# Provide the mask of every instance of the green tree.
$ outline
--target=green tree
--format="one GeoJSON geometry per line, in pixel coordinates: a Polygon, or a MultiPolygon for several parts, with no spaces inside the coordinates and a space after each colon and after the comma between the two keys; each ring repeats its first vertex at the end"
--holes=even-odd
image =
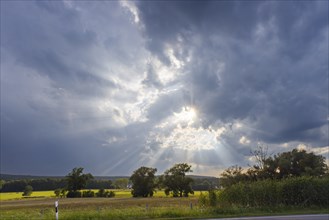
{"type": "Polygon", "coordinates": [[[275,154],[274,157],[268,156],[267,149],[262,146],[258,146],[258,150],[252,151],[253,156],[255,157],[256,162],[255,166],[250,167],[245,173],[241,167],[235,166],[231,167],[227,169],[221,174],[220,183],[223,187],[227,187],[236,183],[246,181],[254,181],[266,179],[280,179],[289,177],[310,176],[325,176],[328,171],[328,168],[325,162],[325,157],[320,155],[316,155],[312,152],[307,152],[303,150],[294,149],[291,151],[275,154]]]}
{"type": "Polygon", "coordinates": [[[139,169],[135,170],[130,178],[132,182],[132,192],[133,197],[148,197],[148,196],[152,197],[154,193],[156,186],[156,184],[155,179],[156,181],[155,173],[157,172],[157,168],[141,167],[139,169]]]}
{"type": "Polygon", "coordinates": [[[0,179],[0,190],[2,190],[3,185],[4,187],[5,181],[5,180],[0,179]]]}
{"type": "Polygon", "coordinates": [[[120,189],[126,189],[129,181],[127,178],[118,178],[120,179],[116,179],[114,182],[114,184],[115,188],[120,189]]]}
{"type": "Polygon", "coordinates": [[[287,152],[281,153],[277,155],[273,158],[269,158],[265,163],[266,165],[271,162],[277,177],[280,178],[295,176],[320,176],[325,174],[328,168],[325,162],[325,158],[320,155],[316,155],[312,152],[309,153],[304,150],[293,149],[291,152],[287,152]]]}
{"type": "Polygon", "coordinates": [[[23,196],[30,196],[32,194],[33,188],[31,185],[27,185],[24,190],[23,192],[23,196]]]}
{"type": "Polygon", "coordinates": [[[178,163],[180,164],[175,164],[172,168],[168,169],[161,177],[161,182],[164,187],[165,187],[165,191],[166,195],[169,195],[171,191],[174,197],[176,197],[181,196],[179,197],[185,196],[186,198],[189,194],[193,194],[194,192],[192,189],[191,185],[193,181],[193,179],[189,177],[187,177],[185,173],[192,172],[191,167],[192,166],[185,163],[178,163]]]}
{"type": "Polygon", "coordinates": [[[223,187],[227,187],[231,185],[235,184],[239,182],[247,180],[247,175],[243,173],[243,171],[242,167],[236,165],[228,168],[221,173],[220,181],[220,185],[223,187]]]}
{"type": "Polygon", "coordinates": [[[60,193],[60,197],[63,198],[65,198],[67,193],[67,191],[64,187],[63,189],[61,189],[60,193]]]}
{"type": "Polygon", "coordinates": [[[61,190],[62,189],[58,188],[54,190],[54,195],[55,193],[56,197],[60,197],[61,191],[61,190]]]}
{"type": "Polygon", "coordinates": [[[93,179],[93,177],[90,173],[86,174],[83,174],[83,168],[79,167],[80,168],[75,168],[66,176],[67,188],[69,192],[68,192],[67,196],[69,197],[77,195],[77,196],[79,195],[77,191],[81,190],[82,189],[86,186],[88,180],[93,179]]]}

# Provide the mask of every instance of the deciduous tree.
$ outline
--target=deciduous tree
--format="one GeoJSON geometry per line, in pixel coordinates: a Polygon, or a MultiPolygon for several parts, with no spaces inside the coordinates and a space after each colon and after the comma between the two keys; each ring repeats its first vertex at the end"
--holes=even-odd
{"type": "Polygon", "coordinates": [[[67,196],[69,197],[69,195],[73,195],[73,197],[80,194],[76,193],[79,190],[83,189],[86,185],[88,180],[92,179],[93,177],[90,173],[86,174],[83,174],[83,168],[79,167],[80,168],[75,168],[66,176],[67,186],[68,191],[69,191],[67,196]]]}
{"type": "Polygon", "coordinates": [[[154,193],[156,186],[156,184],[155,179],[156,181],[155,173],[157,172],[157,168],[141,167],[139,169],[135,170],[130,178],[132,182],[132,193],[133,197],[148,197],[148,196],[152,197],[154,193]]]}
{"type": "Polygon", "coordinates": [[[180,164],[175,164],[172,168],[168,169],[161,177],[161,182],[164,187],[165,187],[165,192],[167,196],[171,191],[174,197],[177,197],[188,196],[188,194],[193,194],[194,192],[192,189],[191,185],[193,181],[193,179],[189,177],[187,177],[185,173],[192,172],[191,167],[192,166],[185,163],[178,163],[180,164]]]}
{"type": "Polygon", "coordinates": [[[31,185],[27,185],[24,190],[23,195],[24,196],[30,196],[31,195],[33,191],[33,187],[31,185]]]}

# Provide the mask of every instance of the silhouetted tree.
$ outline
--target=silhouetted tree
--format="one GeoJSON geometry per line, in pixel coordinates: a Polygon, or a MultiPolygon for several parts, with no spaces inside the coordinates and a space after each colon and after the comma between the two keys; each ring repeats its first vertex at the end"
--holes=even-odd
{"type": "Polygon", "coordinates": [[[83,174],[83,168],[79,167],[80,168],[74,168],[71,173],[70,173],[66,176],[67,186],[68,192],[67,197],[81,197],[81,193],[78,191],[82,189],[86,186],[88,180],[92,179],[93,177],[90,173],[86,174],[83,174]]]}
{"type": "Polygon", "coordinates": [[[167,196],[171,191],[174,197],[177,197],[188,196],[188,194],[193,194],[194,192],[192,189],[191,185],[193,181],[193,179],[189,177],[187,177],[185,173],[192,172],[191,167],[192,166],[185,163],[179,163],[181,164],[176,164],[171,168],[169,170],[165,171],[164,175],[161,176],[161,183],[165,188],[165,192],[167,196]]]}
{"type": "Polygon", "coordinates": [[[248,179],[248,177],[247,175],[243,173],[243,171],[242,167],[236,165],[228,168],[221,173],[220,181],[220,185],[223,187],[227,187],[229,186],[248,179]]]}
{"type": "Polygon", "coordinates": [[[32,194],[33,188],[31,185],[27,185],[24,190],[23,195],[24,196],[30,196],[32,194]]]}
{"type": "Polygon", "coordinates": [[[273,157],[267,155],[267,149],[259,148],[253,152],[256,159],[256,164],[243,173],[242,167],[234,166],[227,169],[221,174],[220,185],[224,187],[227,187],[236,183],[244,181],[255,181],[265,179],[279,179],[291,177],[306,176],[323,176],[328,172],[328,168],[325,162],[325,157],[320,155],[316,155],[312,152],[309,153],[304,150],[293,149],[292,151],[285,152],[279,153],[273,157]]]}
{"type": "Polygon", "coordinates": [[[266,166],[271,167],[270,171],[275,174],[276,177],[281,178],[295,176],[320,176],[325,174],[328,168],[325,162],[325,158],[320,155],[316,155],[312,152],[308,153],[304,150],[293,149],[291,152],[280,153],[273,158],[269,158],[265,162],[266,166]]]}
{"type": "Polygon", "coordinates": [[[148,196],[152,197],[154,193],[156,186],[155,178],[156,180],[155,173],[157,172],[157,168],[141,167],[139,169],[135,170],[130,178],[132,182],[132,192],[133,197],[148,197],[148,196]]]}

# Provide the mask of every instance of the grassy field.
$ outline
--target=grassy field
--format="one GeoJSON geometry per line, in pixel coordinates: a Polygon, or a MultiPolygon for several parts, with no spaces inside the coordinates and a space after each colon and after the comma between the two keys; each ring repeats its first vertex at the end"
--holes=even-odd
{"type": "Polygon", "coordinates": [[[132,198],[129,191],[116,190],[116,198],[61,198],[49,197],[54,195],[52,191],[36,192],[32,194],[33,198],[21,199],[22,193],[1,193],[0,210],[0,220],[28,219],[55,219],[55,211],[54,204],[57,199],[59,202],[59,219],[84,219],[88,220],[105,219],[186,219],[220,217],[249,216],[267,215],[300,214],[329,213],[329,209],[319,208],[295,208],[297,207],[263,208],[256,209],[250,208],[236,208],[224,209],[219,207],[215,208],[207,208],[202,206],[198,203],[199,191],[196,195],[185,198],[174,198],[167,196],[161,191],[157,192],[153,198],[132,198]],[[34,198],[43,195],[45,198],[34,198]]]}
{"type": "MultiPolygon", "coordinates": [[[[131,198],[131,196],[128,198],[77,198],[71,199],[67,198],[59,199],[55,198],[29,199],[3,200],[0,203],[0,219],[53,219],[55,214],[54,205],[55,200],[59,200],[59,211],[61,219],[129,219],[144,218],[171,217],[196,216],[197,204],[198,197],[194,196],[187,198],[183,198],[161,197],[163,193],[158,193],[157,197],[149,198],[131,198]]],[[[129,194],[122,193],[123,197],[129,194]]]]}

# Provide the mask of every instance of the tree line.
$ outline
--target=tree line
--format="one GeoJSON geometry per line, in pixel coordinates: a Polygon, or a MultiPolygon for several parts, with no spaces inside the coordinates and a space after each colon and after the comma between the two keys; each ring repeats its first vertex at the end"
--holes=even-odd
{"type": "MultiPolygon", "coordinates": [[[[179,163],[181,164],[176,164],[171,168],[167,170],[164,174],[159,177],[156,176],[157,169],[143,166],[134,171],[129,180],[130,180],[132,184],[131,189],[131,193],[133,197],[152,197],[154,193],[157,189],[164,189],[166,194],[167,195],[171,194],[175,197],[181,196],[180,197],[187,196],[194,193],[191,186],[193,179],[187,176],[186,177],[186,173],[192,172],[191,165],[184,163],[179,163]]],[[[88,180],[93,179],[93,176],[89,173],[83,173],[83,168],[74,168],[66,177],[66,186],[65,190],[67,190],[66,197],[81,197],[81,190],[85,188],[88,180]]],[[[90,190],[89,193],[93,193],[90,190]]]]}
{"type": "Polygon", "coordinates": [[[93,195],[93,191],[80,192],[81,189],[98,189],[102,190],[107,189],[126,189],[131,188],[133,197],[146,196],[152,196],[155,191],[163,188],[167,194],[171,194],[176,197],[179,196],[186,196],[196,190],[207,190],[218,187],[218,178],[202,177],[194,176],[193,178],[185,175],[192,172],[190,165],[182,163],[183,164],[178,164],[167,170],[162,176],[156,175],[157,169],[148,167],[142,167],[134,171],[130,178],[119,178],[112,180],[96,179],[90,174],[83,174],[83,168],[75,168],[63,178],[45,178],[29,179],[0,180],[0,192],[26,192],[23,196],[29,196],[32,191],[40,191],[53,190],[57,197],[58,196],[64,197],[68,195],[70,197],[81,196],[90,197],[95,196],[108,197],[110,191],[102,191],[93,195]]]}
{"type": "MultiPolygon", "coordinates": [[[[0,192],[22,192],[25,188],[28,185],[32,186],[33,190],[36,191],[43,191],[54,190],[60,188],[65,188],[67,183],[65,178],[60,178],[56,179],[52,178],[46,178],[42,179],[31,179],[15,180],[11,180],[7,181],[1,180],[2,184],[0,186],[0,192]]],[[[116,188],[115,181],[114,182],[110,180],[100,180],[92,179],[87,181],[86,188],[89,189],[102,189],[100,188],[109,189],[114,189],[116,188]]]]}
{"type": "Polygon", "coordinates": [[[321,155],[316,155],[312,152],[307,152],[304,150],[294,149],[290,151],[279,153],[273,156],[268,155],[268,147],[260,145],[257,149],[251,152],[255,162],[255,164],[247,169],[243,169],[242,167],[236,165],[228,168],[221,173],[220,182],[222,187],[228,187],[239,182],[250,182],[268,179],[273,180],[278,180],[293,177],[307,176],[316,177],[320,177],[328,174],[328,167],[325,161],[325,157],[321,155]]]}
{"type": "Polygon", "coordinates": [[[219,190],[212,190],[205,194],[201,194],[199,201],[201,205],[228,207],[237,207],[241,208],[252,207],[267,207],[272,208],[285,206],[308,207],[313,206],[328,207],[329,203],[329,178],[328,167],[323,156],[297,149],[290,151],[276,154],[275,156],[268,155],[268,148],[263,146],[258,146],[258,148],[252,152],[255,164],[246,169],[236,165],[228,168],[222,172],[220,180],[222,188],[219,190]]]}

